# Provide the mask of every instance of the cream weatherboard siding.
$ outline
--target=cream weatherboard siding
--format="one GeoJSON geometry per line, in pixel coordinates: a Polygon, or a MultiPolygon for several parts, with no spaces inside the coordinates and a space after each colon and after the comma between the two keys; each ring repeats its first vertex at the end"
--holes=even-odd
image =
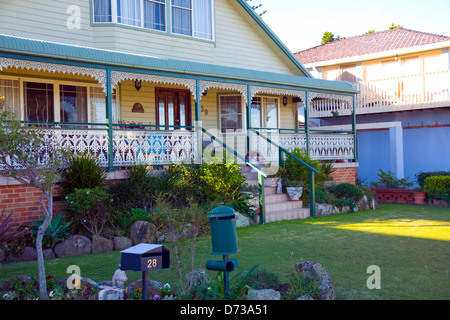
{"type": "Polygon", "coordinates": [[[1,0],[0,5],[0,11],[2,15],[0,22],[0,33],[5,34],[30,38],[127,52],[153,56],[249,69],[288,74],[303,75],[299,69],[279,47],[245,11],[237,1],[223,0],[215,0],[215,41],[206,41],[154,31],[125,26],[106,24],[91,24],[91,5],[89,0],[1,0]],[[67,20],[71,15],[67,11],[70,6],[78,6],[80,10],[80,29],[68,29],[67,20]]]}

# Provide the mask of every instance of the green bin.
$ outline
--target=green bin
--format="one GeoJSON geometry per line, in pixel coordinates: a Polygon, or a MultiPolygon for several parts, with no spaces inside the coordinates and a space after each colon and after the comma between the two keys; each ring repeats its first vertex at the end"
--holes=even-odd
{"type": "Polygon", "coordinates": [[[212,255],[225,255],[234,254],[238,253],[237,242],[236,221],[236,217],[234,209],[226,206],[221,206],[212,210],[208,216],[210,220],[211,233],[212,243],[212,255]]]}

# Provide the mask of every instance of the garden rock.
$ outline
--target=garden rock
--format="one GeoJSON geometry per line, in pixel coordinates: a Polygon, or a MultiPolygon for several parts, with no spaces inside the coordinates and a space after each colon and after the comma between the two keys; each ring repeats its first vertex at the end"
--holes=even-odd
{"type": "Polygon", "coordinates": [[[205,270],[203,269],[197,269],[193,271],[193,272],[186,275],[186,280],[189,284],[192,279],[192,285],[194,286],[198,285],[199,286],[204,286],[207,282],[207,274],[205,270]]]}
{"type": "Polygon", "coordinates": [[[137,221],[131,226],[130,231],[130,237],[134,246],[135,245],[142,243],[154,243],[155,239],[155,233],[156,227],[152,224],[145,221],[137,221]]]}
{"type": "Polygon", "coordinates": [[[113,241],[102,237],[97,235],[94,235],[92,239],[92,253],[100,253],[109,252],[113,250],[113,241]]]}
{"type": "Polygon", "coordinates": [[[98,300],[110,300],[108,301],[117,300],[124,300],[125,295],[124,292],[125,292],[123,289],[110,287],[104,287],[98,294],[98,300]]]}
{"type": "Polygon", "coordinates": [[[318,263],[314,262],[307,261],[305,262],[295,264],[295,270],[300,273],[302,273],[305,279],[309,279],[313,277],[317,277],[320,284],[319,287],[319,300],[335,300],[336,297],[333,282],[327,271],[325,267],[318,263]]]}
{"type": "Polygon", "coordinates": [[[371,208],[369,201],[366,195],[364,195],[363,198],[357,201],[356,204],[359,208],[359,209],[363,211],[368,210],[372,209],[371,208]]]}
{"type": "Polygon", "coordinates": [[[281,300],[281,294],[280,292],[273,289],[264,289],[260,290],[249,290],[248,293],[247,300],[281,300]]]}
{"type": "Polygon", "coordinates": [[[319,217],[324,216],[328,216],[333,215],[340,214],[340,212],[339,208],[330,204],[322,203],[316,203],[316,215],[319,217]]]}
{"type": "Polygon", "coordinates": [[[235,210],[236,216],[236,226],[237,228],[241,227],[245,227],[250,226],[250,218],[236,211],[235,210]]]}
{"type": "Polygon", "coordinates": [[[92,249],[91,240],[85,236],[79,235],[74,235],[69,238],[63,242],[56,245],[54,251],[57,257],[64,257],[73,256],[77,255],[90,254],[92,249]]]}
{"type": "Polygon", "coordinates": [[[113,249],[117,251],[125,250],[126,249],[132,246],[132,240],[126,237],[115,237],[113,240],[113,249]]]}
{"type": "MultiPolygon", "coordinates": [[[[164,289],[164,285],[161,283],[157,281],[153,280],[149,280],[148,283],[149,297],[153,297],[154,295],[158,295],[161,290],[164,289]]],[[[142,279],[129,284],[127,287],[127,292],[128,296],[130,296],[139,289],[142,289],[142,279]]]]}

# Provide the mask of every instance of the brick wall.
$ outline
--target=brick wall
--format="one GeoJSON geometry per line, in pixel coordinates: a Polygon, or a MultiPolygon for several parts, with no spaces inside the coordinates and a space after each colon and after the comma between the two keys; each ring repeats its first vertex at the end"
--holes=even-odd
{"type": "MultiPolygon", "coordinates": [[[[12,211],[14,211],[10,223],[17,223],[17,226],[26,225],[32,225],[32,220],[40,220],[43,215],[43,209],[39,198],[42,192],[38,189],[22,185],[15,184],[13,185],[8,185],[0,186],[0,211],[6,210],[5,211],[4,219],[12,211]]],[[[58,214],[64,207],[64,203],[61,200],[61,195],[58,186],[53,193],[53,211],[54,215],[58,214]]]]}
{"type": "MultiPolygon", "coordinates": [[[[5,219],[10,212],[14,210],[10,223],[17,223],[17,226],[28,225],[33,225],[32,220],[41,220],[41,216],[43,216],[43,209],[39,199],[41,192],[39,189],[33,188],[20,184],[15,180],[11,178],[0,178],[0,213],[5,209],[5,214],[3,218],[5,219]]],[[[53,190],[53,214],[54,216],[62,212],[64,215],[65,205],[65,198],[58,183],[53,190]]],[[[122,180],[127,177],[127,173],[122,171],[112,173],[108,173],[107,184],[122,180]]]]}
{"type": "Polygon", "coordinates": [[[334,166],[335,172],[331,174],[334,183],[338,183],[347,182],[352,184],[356,184],[357,163],[336,163],[334,166]]]}

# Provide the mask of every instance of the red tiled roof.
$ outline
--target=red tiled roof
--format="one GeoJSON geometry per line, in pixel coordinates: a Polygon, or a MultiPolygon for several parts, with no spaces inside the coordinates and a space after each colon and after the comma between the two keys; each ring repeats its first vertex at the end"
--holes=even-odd
{"type": "Polygon", "coordinates": [[[450,37],[411,30],[399,27],[395,29],[346,38],[342,38],[329,42],[325,44],[301,51],[294,54],[299,60],[303,64],[344,58],[369,54],[399,49],[431,44],[450,40],[450,37]]]}

